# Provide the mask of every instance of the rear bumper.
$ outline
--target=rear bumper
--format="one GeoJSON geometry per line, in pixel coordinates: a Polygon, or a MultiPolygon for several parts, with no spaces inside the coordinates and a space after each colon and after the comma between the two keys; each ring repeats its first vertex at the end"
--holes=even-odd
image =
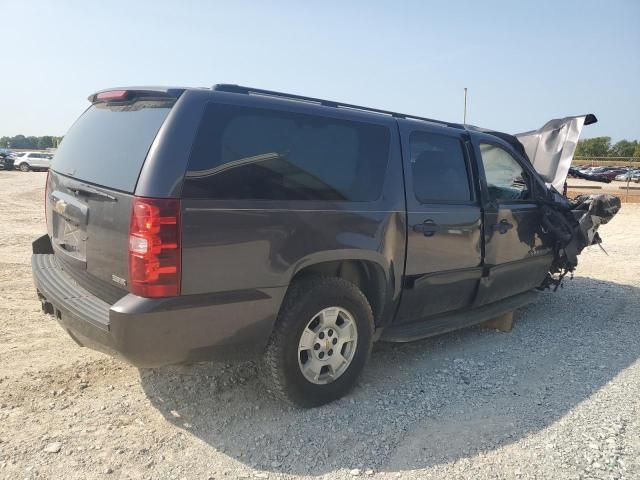
{"type": "Polygon", "coordinates": [[[39,252],[43,239],[35,241],[32,263],[34,281],[44,312],[53,315],[69,335],[81,345],[119,357],[138,367],[155,367],[192,361],[242,359],[250,358],[262,352],[270,335],[286,287],[245,290],[212,294],[192,295],[159,299],[150,299],[128,294],[111,306],[81,287],[61,268],[53,254],[39,252]]]}

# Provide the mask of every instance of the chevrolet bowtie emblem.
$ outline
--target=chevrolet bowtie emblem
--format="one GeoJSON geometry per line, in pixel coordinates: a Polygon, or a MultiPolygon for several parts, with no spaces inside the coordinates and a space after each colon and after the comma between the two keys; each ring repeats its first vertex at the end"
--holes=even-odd
{"type": "Polygon", "coordinates": [[[65,210],[66,210],[67,204],[64,200],[58,200],[55,204],[54,209],[60,214],[64,214],[65,210]]]}

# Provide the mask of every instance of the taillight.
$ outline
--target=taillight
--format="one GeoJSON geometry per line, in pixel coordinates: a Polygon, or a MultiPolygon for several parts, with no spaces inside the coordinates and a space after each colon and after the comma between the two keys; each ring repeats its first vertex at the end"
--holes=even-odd
{"type": "Polygon", "coordinates": [[[129,289],[131,293],[145,297],[161,297],[176,296],[180,294],[181,265],[180,226],[180,199],[158,199],[134,197],[131,215],[129,233],[129,289]]]}

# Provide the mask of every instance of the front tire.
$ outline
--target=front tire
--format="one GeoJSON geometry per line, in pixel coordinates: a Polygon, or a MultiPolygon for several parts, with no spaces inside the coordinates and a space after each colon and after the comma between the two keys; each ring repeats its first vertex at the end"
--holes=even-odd
{"type": "Polygon", "coordinates": [[[289,288],[264,356],[264,378],[267,387],[284,400],[293,405],[306,408],[318,406],[340,398],[352,389],[371,352],[374,328],[373,315],[367,299],[355,285],[343,279],[330,277],[311,277],[297,281],[289,288]]]}
{"type": "Polygon", "coordinates": [[[19,166],[19,170],[23,172],[29,172],[30,170],[30,168],[28,164],[23,162],[19,166]]]}

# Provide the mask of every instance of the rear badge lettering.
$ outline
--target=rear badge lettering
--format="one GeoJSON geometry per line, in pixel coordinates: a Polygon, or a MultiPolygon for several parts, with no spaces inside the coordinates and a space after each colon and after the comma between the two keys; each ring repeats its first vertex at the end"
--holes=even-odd
{"type": "Polygon", "coordinates": [[[112,281],[122,286],[126,286],[127,284],[127,283],[126,279],[120,277],[115,275],[116,274],[112,274],[111,279],[112,277],[112,281]]]}

